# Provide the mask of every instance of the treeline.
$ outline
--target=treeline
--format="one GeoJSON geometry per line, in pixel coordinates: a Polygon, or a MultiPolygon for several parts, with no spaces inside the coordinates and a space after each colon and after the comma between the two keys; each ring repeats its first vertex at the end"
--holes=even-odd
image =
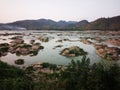
{"type": "Polygon", "coordinates": [[[18,68],[9,65],[0,61],[0,90],[119,90],[120,88],[120,66],[116,64],[112,64],[108,66],[104,64],[100,63],[90,65],[90,60],[85,57],[83,57],[82,60],[74,61],[73,59],[69,64],[68,66],[59,72],[49,73],[41,73],[38,75],[39,79],[40,80],[36,82],[29,77],[28,77],[31,72],[32,74],[32,69],[29,69],[29,75],[28,72],[26,70],[24,71],[18,68]]]}

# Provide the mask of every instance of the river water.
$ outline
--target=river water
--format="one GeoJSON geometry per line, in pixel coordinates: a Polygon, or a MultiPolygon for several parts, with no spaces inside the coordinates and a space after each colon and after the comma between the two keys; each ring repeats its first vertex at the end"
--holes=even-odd
{"type": "MultiPolygon", "coordinates": [[[[5,31],[0,31],[0,34],[5,33],[22,33],[23,39],[26,41],[24,42],[30,44],[30,40],[35,40],[35,42],[37,42],[41,43],[42,46],[44,46],[44,49],[39,51],[38,55],[34,56],[28,56],[30,55],[24,56],[16,56],[16,54],[14,54],[8,53],[8,55],[0,57],[1,60],[8,63],[12,65],[16,65],[17,66],[14,62],[15,60],[20,59],[24,59],[25,63],[21,66],[27,66],[35,63],[42,62],[47,62],[59,65],[67,65],[72,59],[75,60],[81,60],[82,56],[74,57],[68,57],[62,56],[59,54],[61,50],[62,50],[71,46],[79,46],[79,47],[84,49],[84,51],[88,52],[88,53],[87,57],[91,59],[90,60],[91,64],[96,63],[101,61],[101,58],[95,53],[95,49],[93,45],[90,45],[84,44],[81,42],[80,41],[81,38],[96,37],[98,37],[98,34],[95,34],[88,31],[73,31],[75,32],[69,31],[37,31],[33,30],[25,31],[11,31],[3,30],[5,31]],[[50,38],[49,39],[49,42],[42,42],[39,40],[37,39],[41,36],[50,38]],[[68,41],[58,42],[56,41],[61,40],[64,39],[68,39],[72,41],[68,41]],[[63,47],[54,48],[58,45],[62,45],[63,47]]],[[[8,36],[0,36],[0,43],[10,43],[10,41],[13,41],[9,38],[16,36],[17,35],[10,35],[8,36]]],[[[106,37],[108,36],[103,36],[99,35],[99,36],[108,38],[106,37]]],[[[94,39],[93,42],[95,42],[94,39]]]]}

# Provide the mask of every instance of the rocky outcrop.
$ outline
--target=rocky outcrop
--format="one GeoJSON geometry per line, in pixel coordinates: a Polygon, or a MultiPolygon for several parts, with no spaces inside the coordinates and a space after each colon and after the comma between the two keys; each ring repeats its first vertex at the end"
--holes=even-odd
{"type": "Polygon", "coordinates": [[[18,39],[22,39],[24,37],[20,36],[15,36],[11,38],[13,40],[18,39]]]}
{"type": "Polygon", "coordinates": [[[20,65],[24,64],[24,59],[17,59],[19,60],[15,60],[15,64],[20,65]]]}
{"type": "Polygon", "coordinates": [[[23,44],[24,42],[24,40],[22,39],[16,39],[10,42],[11,43],[16,45],[17,44],[23,44]]]}
{"type": "Polygon", "coordinates": [[[10,44],[6,43],[0,44],[0,56],[4,56],[7,55],[8,51],[9,52],[13,54],[20,55],[28,55],[33,56],[38,54],[39,50],[44,49],[43,45],[42,47],[41,44],[37,43],[33,43],[32,45],[24,43],[24,40],[20,39],[16,39],[12,41],[11,40],[10,44]]]}
{"type": "Polygon", "coordinates": [[[120,38],[116,39],[109,39],[104,42],[114,45],[119,46],[120,46],[120,38]]]}
{"type": "Polygon", "coordinates": [[[91,44],[93,43],[86,39],[82,39],[79,41],[85,44],[91,44]]]}
{"type": "Polygon", "coordinates": [[[108,60],[120,60],[119,53],[120,55],[120,49],[115,47],[109,47],[106,45],[94,45],[95,49],[96,47],[96,52],[99,56],[108,60]]]}
{"type": "Polygon", "coordinates": [[[71,46],[73,47],[66,48],[62,50],[60,54],[64,56],[71,57],[73,57],[81,55],[86,55],[88,53],[86,52],[82,49],[77,46],[71,46]]]}
{"type": "Polygon", "coordinates": [[[49,40],[49,38],[47,37],[40,36],[38,39],[42,42],[48,42],[49,40]]]}

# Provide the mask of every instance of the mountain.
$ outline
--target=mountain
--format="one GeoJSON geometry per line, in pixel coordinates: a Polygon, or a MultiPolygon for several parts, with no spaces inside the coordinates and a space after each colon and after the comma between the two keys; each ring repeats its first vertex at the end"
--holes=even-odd
{"type": "Polygon", "coordinates": [[[26,28],[18,26],[5,24],[0,24],[0,30],[26,30],[26,28]]]}
{"type": "Polygon", "coordinates": [[[75,25],[75,28],[82,30],[84,30],[87,25],[89,25],[89,22],[87,20],[83,20],[79,22],[75,25]]]}
{"type": "Polygon", "coordinates": [[[100,18],[90,23],[85,27],[84,28],[84,29],[91,30],[120,30],[120,16],[115,16],[117,17],[107,18],[100,18]]]}
{"type": "MultiPolygon", "coordinates": [[[[62,20],[57,22],[49,19],[39,19],[37,20],[25,20],[13,22],[14,23],[9,23],[5,24],[5,25],[19,27],[29,30],[39,30],[44,29],[48,30],[53,29],[67,29],[65,28],[72,24],[76,24],[78,22],[68,21],[70,22],[62,21],[62,20]]],[[[6,26],[4,27],[8,28],[6,26]]]]}
{"type": "Polygon", "coordinates": [[[64,21],[62,20],[57,22],[49,19],[45,19],[31,20],[23,20],[10,23],[8,23],[4,24],[0,23],[0,30],[120,30],[120,16],[115,16],[117,17],[105,18],[100,18],[94,21],[90,22],[86,21],[88,20],[83,20],[78,22],[74,21],[64,21]]]}

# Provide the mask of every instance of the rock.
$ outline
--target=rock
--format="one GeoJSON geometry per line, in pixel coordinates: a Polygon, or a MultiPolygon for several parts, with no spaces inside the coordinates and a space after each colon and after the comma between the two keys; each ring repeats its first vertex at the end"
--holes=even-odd
{"type": "Polygon", "coordinates": [[[38,38],[40,41],[44,42],[48,42],[49,40],[49,38],[47,37],[42,37],[42,36],[38,38]]]}
{"type": "Polygon", "coordinates": [[[58,45],[53,48],[53,49],[60,48],[64,46],[62,45],[58,45]]]}
{"type": "Polygon", "coordinates": [[[77,46],[71,46],[73,47],[66,48],[62,50],[60,54],[64,56],[71,57],[82,55],[86,55],[88,53],[86,52],[82,49],[77,46]]]}
{"type": "Polygon", "coordinates": [[[40,46],[36,45],[33,45],[32,48],[32,50],[38,50],[40,46]]]}
{"type": "Polygon", "coordinates": [[[104,41],[102,38],[98,37],[94,37],[94,41],[95,39],[98,43],[99,41],[99,43],[104,41]]]}
{"type": "Polygon", "coordinates": [[[13,40],[20,39],[24,38],[21,36],[15,36],[11,38],[13,40]]]}
{"type": "Polygon", "coordinates": [[[120,49],[115,47],[109,47],[106,45],[94,45],[95,49],[96,47],[96,52],[99,56],[108,60],[119,60],[120,58],[119,56],[120,52],[119,54],[120,50],[120,49]]]}
{"type": "Polygon", "coordinates": [[[30,44],[34,44],[35,42],[35,40],[30,40],[30,44]]]}
{"type": "Polygon", "coordinates": [[[8,51],[9,52],[13,54],[20,55],[28,55],[33,56],[37,55],[40,49],[44,49],[44,47],[39,44],[41,43],[35,43],[31,45],[29,44],[24,43],[24,40],[20,39],[15,39],[17,40],[13,40],[10,44],[6,43],[4,43],[0,44],[0,57],[3,56],[7,55],[8,51]]]}
{"type": "Polygon", "coordinates": [[[92,44],[92,42],[90,42],[90,41],[86,39],[83,39],[79,41],[85,44],[92,44]]]}
{"type": "Polygon", "coordinates": [[[104,42],[114,45],[120,46],[120,38],[116,39],[109,39],[104,42]]]}
{"type": "Polygon", "coordinates": [[[19,59],[15,61],[15,64],[20,65],[24,64],[24,59],[19,59]]]}
{"type": "Polygon", "coordinates": [[[62,40],[58,40],[55,42],[62,42],[62,40]]]}
{"type": "Polygon", "coordinates": [[[24,40],[22,39],[16,39],[12,41],[9,43],[16,44],[20,44],[24,43],[24,40]]]}

